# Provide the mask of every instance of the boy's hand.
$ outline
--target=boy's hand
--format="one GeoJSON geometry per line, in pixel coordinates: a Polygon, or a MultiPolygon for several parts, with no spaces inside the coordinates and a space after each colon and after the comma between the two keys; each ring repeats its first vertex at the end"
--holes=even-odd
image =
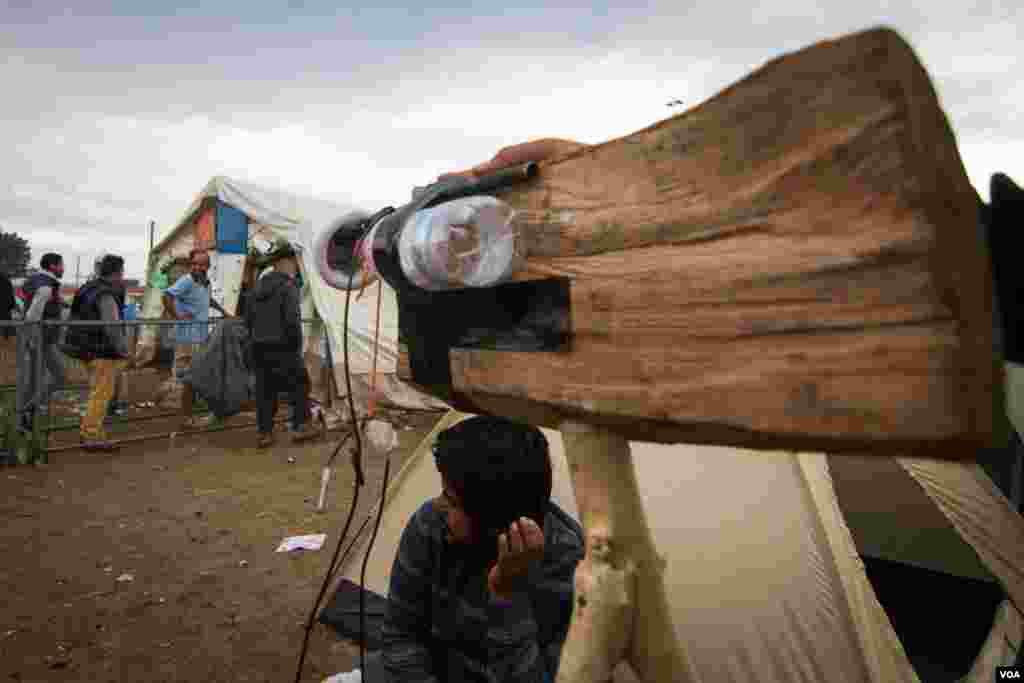
{"type": "Polygon", "coordinates": [[[493,595],[498,598],[505,598],[516,591],[532,566],[543,558],[545,545],[543,531],[533,520],[523,517],[511,524],[508,532],[501,534],[498,539],[498,561],[488,574],[488,585],[493,595]]]}

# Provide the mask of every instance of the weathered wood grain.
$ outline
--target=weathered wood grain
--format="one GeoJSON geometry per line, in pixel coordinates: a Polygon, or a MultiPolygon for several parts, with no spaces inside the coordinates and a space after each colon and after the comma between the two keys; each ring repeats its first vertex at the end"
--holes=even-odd
{"type": "Polygon", "coordinates": [[[990,442],[1002,403],[1000,367],[993,351],[991,277],[979,231],[976,197],[927,74],[908,45],[893,31],[878,29],[819,44],[773,61],[707,102],[643,131],[543,163],[539,179],[501,195],[519,210],[531,247],[528,268],[517,278],[570,277],[574,342],[571,353],[515,353],[454,349],[450,353],[454,383],[466,409],[487,410],[553,427],[566,415],[614,427],[631,438],[772,448],[854,449],[893,454],[911,451],[946,458],[973,458],[977,447],[990,442]]]}

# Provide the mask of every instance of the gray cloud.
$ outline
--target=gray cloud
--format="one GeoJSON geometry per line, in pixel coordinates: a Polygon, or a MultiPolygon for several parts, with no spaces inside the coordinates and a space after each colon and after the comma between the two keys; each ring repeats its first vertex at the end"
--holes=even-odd
{"type": "Polygon", "coordinates": [[[654,2],[645,7],[584,4],[544,10],[532,6],[482,13],[455,6],[433,11],[387,6],[355,11],[322,2],[293,3],[287,11],[228,5],[165,16],[104,16],[87,3],[47,7],[47,3],[10,3],[0,27],[0,85],[6,94],[0,148],[10,151],[0,170],[0,225],[25,231],[35,250],[55,241],[71,251],[128,244],[129,269],[143,268],[145,224],[152,218],[168,230],[211,175],[233,175],[297,192],[370,207],[405,199],[410,186],[489,157],[498,147],[539,135],[558,135],[596,142],[634,130],[672,114],[664,103],[676,97],[693,106],[780,53],[880,23],[896,28],[909,40],[931,74],[954,127],[972,179],[985,195],[988,174],[1001,169],[1024,176],[1024,140],[1018,124],[1024,95],[1016,73],[1021,65],[1016,34],[1022,12],[1009,2],[976,3],[967,8],[928,3],[815,2],[808,0],[778,4],[654,2]]]}

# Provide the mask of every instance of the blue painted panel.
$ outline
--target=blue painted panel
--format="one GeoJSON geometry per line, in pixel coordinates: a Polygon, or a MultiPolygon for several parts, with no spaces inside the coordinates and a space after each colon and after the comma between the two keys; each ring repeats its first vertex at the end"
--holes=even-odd
{"type": "Polygon", "coordinates": [[[248,238],[248,218],[244,213],[228,205],[218,201],[216,209],[216,232],[217,250],[222,253],[244,254],[247,250],[248,238]]]}

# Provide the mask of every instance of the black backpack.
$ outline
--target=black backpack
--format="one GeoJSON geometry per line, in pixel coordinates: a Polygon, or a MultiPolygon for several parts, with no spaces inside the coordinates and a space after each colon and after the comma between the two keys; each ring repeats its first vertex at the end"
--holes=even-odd
{"type": "MultiPolygon", "coordinates": [[[[96,341],[94,331],[91,326],[69,325],[66,329],[65,338],[59,349],[66,355],[81,361],[90,361],[95,359],[96,355],[94,350],[96,341]]],[[[97,319],[88,311],[84,311],[83,294],[95,288],[91,283],[87,283],[76,292],[71,305],[69,321],[91,321],[97,319]]]]}

